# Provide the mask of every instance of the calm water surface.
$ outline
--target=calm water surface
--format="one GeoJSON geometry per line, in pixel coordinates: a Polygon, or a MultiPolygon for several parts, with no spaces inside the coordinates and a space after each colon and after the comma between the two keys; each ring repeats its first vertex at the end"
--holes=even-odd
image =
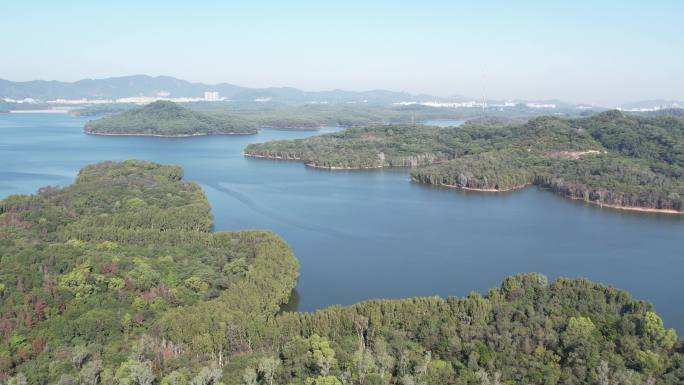
{"type": "Polygon", "coordinates": [[[589,206],[534,189],[496,195],[457,191],[412,184],[406,171],[330,171],[311,169],[297,163],[244,158],[241,151],[249,143],[277,139],[302,138],[316,133],[266,130],[252,136],[223,136],[176,139],[133,137],[102,137],[82,135],[84,119],[58,115],[0,114],[0,197],[18,193],[32,193],[44,185],[69,185],[82,166],[100,161],[136,158],[184,166],[186,179],[201,183],[212,203],[216,230],[269,229],[281,235],[292,247],[302,266],[298,289],[300,310],[314,310],[334,304],[348,304],[368,298],[393,298],[422,295],[464,295],[499,285],[505,276],[521,272],[538,271],[551,277],[584,277],[629,290],[635,297],[653,302],[667,324],[684,334],[684,219],[670,216],[638,214],[589,206]]]}

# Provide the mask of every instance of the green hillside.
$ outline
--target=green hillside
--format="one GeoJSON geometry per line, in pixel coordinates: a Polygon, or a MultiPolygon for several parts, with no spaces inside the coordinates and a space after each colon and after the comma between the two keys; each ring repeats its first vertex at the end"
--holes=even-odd
{"type": "Polygon", "coordinates": [[[684,193],[684,120],[668,116],[650,117],[627,116],[615,111],[610,111],[586,118],[564,119],[553,117],[534,118],[523,124],[470,124],[442,129],[417,125],[389,125],[350,129],[342,132],[297,140],[269,142],[249,145],[245,150],[246,156],[301,160],[314,167],[353,169],[392,167],[412,167],[412,180],[423,183],[486,191],[504,191],[534,184],[568,197],[602,205],[639,209],[681,212],[684,193]]]}
{"type": "Polygon", "coordinates": [[[256,128],[250,123],[237,119],[219,115],[194,111],[169,101],[156,101],[143,107],[124,111],[113,115],[90,121],[84,127],[85,133],[103,135],[130,135],[153,136],[182,136],[232,134],[251,134],[256,133],[256,128]]]}

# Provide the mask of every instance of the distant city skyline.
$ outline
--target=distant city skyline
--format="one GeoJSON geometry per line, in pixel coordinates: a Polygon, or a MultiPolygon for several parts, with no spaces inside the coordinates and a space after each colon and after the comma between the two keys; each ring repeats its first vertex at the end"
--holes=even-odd
{"type": "Polygon", "coordinates": [[[502,100],[559,100],[608,106],[648,99],[684,100],[684,50],[681,40],[684,28],[679,19],[684,12],[684,1],[577,1],[570,4],[536,1],[491,1],[484,4],[450,1],[428,1],[412,4],[378,1],[369,4],[358,1],[331,4],[311,1],[278,2],[274,1],[239,2],[199,1],[98,2],[29,0],[0,3],[0,33],[4,58],[0,62],[0,78],[16,81],[43,79],[69,81],[136,74],[167,75],[195,82],[233,84],[250,87],[293,87],[309,91],[340,89],[359,91],[382,89],[447,96],[455,95],[502,100]]]}
{"type": "MultiPolygon", "coordinates": [[[[97,79],[87,78],[71,82],[38,80],[22,81],[17,82],[0,78],[0,101],[35,104],[45,103],[58,106],[119,103],[144,105],[159,100],[165,100],[181,103],[233,101],[214,89],[218,87],[228,87],[253,92],[264,91],[263,96],[252,96],[250,100],[256,102],[270,102],[273,98],[269,94],[282,88],[277,87],[251,88],[228,83],[220,83],[210,84],[198,82],[189,82],[184,79],[167,76],[138,75],[97,79]],[[141,82],[162,80],[168,86],[172,84],[174,88],[185,85],[171,93],[163,84],[155,83],[142,86],[141,82]],[[51,94],[61,96],[45,97],[44,92],[48,83],[51,94]],[[64,92],[69,93],[75,92],[81,96],[71,97],[65,96],[64,92]],[[108,88],[116,92],[125,96],[113,97],[108,88]],[[205,88],[199,92],[200,96],[191,96],[198,94],[198,88],[205,88]],[[27,96],[13,97],[14,93],[27,96]],[[112,81],[119,82],[115,84],[103,84],[112,81]],[[122,83],[127,85],[121,89],[122,83]]],[[[639,112],[655,111],[670,108],[684,108],[684,100],[644,99],[610,105],[604,105],[555,99],[530,99],[516,98],[506,99],[478,98],[466,95],[447,97],[426,94],[410,93],[400,93],[390,90],[367,90],[356,93],[356,99],[365,92],[389,92],[394,99],[403,94],[399,102],[395,100],[392,104],[405,106],[416,105],[445,108],[513,108],[523,104],[526,108],[554,110],[558,108],[572,106],[577,109],[610,108],[626,111],[639,112]]],[[[327,90],[310,92],[296,88],[286,87],[292,92],[299,93],[300,103],[309,104],[326,104],[330,102],[340,102],[338,91],[350,96],[349,90],[327,90]],[[301,100],[302,92],[312,94],[305,100],[301,100]]],[[[365,103],[369,100],[346,101],[346,103],[365,103]]],[[[238,95],[238,101],[245,101],[244,95],[238,95]]]]}

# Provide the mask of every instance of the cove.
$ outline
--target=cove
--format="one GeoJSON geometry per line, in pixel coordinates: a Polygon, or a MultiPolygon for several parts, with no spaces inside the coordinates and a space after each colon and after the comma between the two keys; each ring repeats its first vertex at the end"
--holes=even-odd
{"type": "Polygon", "coordinates": [[[298,309],[306,311],[373,298],[393,298],[430,295],[465,295],[472,291],[484,291],[512,273],[535,271],[549,276],[584,277],[628,290],[634,297],[652,302],[667,324],[684,334],[684,299],[679,295],[684,289],[681,274],[684,270],[684,220],[679,216],[636,213],[602,208],[571,201],[533,187],[502,194],[466,192],[411,183],[406,170],[331,171],[309,168],[300,163],[244,158],[241,150],[250,143],[276,139],[292,139],[337,130],[329,127],[313,133],[262,129],[258,135],[179,138],[115,137],[88,136],[81,132],[86,120],[62,115],[0,114],[0,197],[20,193],[32,193],[44,185],[69,185],[82,166],[102,161],[135,158],[183,166],[186,179],[201,183],[212,205],[216,230],[267,229],[276,232],[290,244],[302,267],[298,288],[298,309]]]}

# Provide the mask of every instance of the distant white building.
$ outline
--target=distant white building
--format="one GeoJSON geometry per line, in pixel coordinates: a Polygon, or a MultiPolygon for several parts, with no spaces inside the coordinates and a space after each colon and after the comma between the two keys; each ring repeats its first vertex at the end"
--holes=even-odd
{"type": "Polygon", "coordinates": [[[48,100],[47,102],[48,104],[71,105],[99,104],[105,104],[114,103],[115,101],[111,99],[88,99],[82,98],[84,99],[62,99],[48,100]]]}
{"type": "Polygon", "coordinates": [[[542,109],[553,109],[557,108],[557,105],[555,104],[535,103],[526,103],[525,106],[529,108],[542,109]]]}
{"type": "Polygon", "coordinates": [[[653,112],[671,108],[674,109],[682,108],[678,103],[674,102],[669,105],[658,105],[649,107],[629,108],[624,108],[619,106],[615,108],[620,111],[631,112],[653,112]]]}
{"type": "Polygon", "coordinates": [[[204,100],[207,101],[219,101],[220,99],[220,97],[219,92],[215,91],[205,91],[204,94],[204,100]]]}
{"type": "Polygon", "coordinates": [[[38,100],[31,98],[18,99],[6,98],[1,99],[6,102],[13,103],[23,104],[22,103],[34,104],[38,102],[38,100]]]}

